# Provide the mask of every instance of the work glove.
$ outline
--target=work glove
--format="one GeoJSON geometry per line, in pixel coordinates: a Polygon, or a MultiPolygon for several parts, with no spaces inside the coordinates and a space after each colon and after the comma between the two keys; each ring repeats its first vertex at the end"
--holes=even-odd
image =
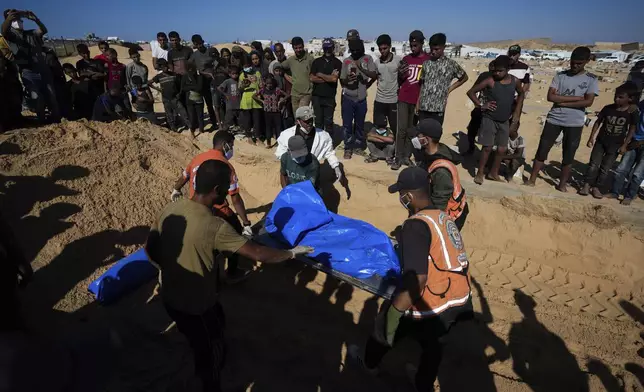
{"type": "Polygon", "coordinates": [[[244,225],[242,233],[242,235],[249,238],[253,236],[253,233],[252,228],[250,224],[246,225],[244,225]]]}
{"type": "Polygon", "coordinates": [[[339,182],[342,178],[342,172],[340,168],[341,167],[337,167],[333,170],[335,170],[336,177],[339,182]]]}
{"type": "Polygon", "coordinates": [[[19,287],[23,288],[29,283],[30,283],[33,278],[33,270],[29,263],[22,263],[18,265],[18,267],[19,287]]]}
{"type": "Polygon", "coordinates": [[[173,190],[171,194],[171,201],[174,202],[178,201],[182,196],[182,192],[178,190],[174,189],[173,190]]]}
{"type": "Polygon", "coordinates": [[[404,312],[398,310],[392,305],[390,305],[387,310],[379,313],[376,319],[375,328],[373,336],[377,341],[384,345],[391,347],[393,345],[396,332],[404,312]]]}
{"type": "Polygon", "coordinates": [[[299,245],[301,246],[295,246],[297,247],[291,249],[290,251],[292,255],[292,259],[294,259],[298,257],[299,256],[304,256],[314,252],[314,248],[309,246],[305,246],[299,245]]]}

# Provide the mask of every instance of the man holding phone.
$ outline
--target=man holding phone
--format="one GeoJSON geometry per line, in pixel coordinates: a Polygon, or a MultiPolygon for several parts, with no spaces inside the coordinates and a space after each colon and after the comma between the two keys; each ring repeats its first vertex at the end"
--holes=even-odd
{"type": "Polygon", "coordinates": [[[4,20],[0,30],[6,41],[15,46],[14,51],[15,63],[19,69],[25,89],[29,97],[34,103],[36,113],[40,121],[45,121],[45,109],[48,105],[53,121],[59,121],[60,117],[51,72],[45,61],[43,50],[43,37],[47,33],[47,29],[34,13],[30,11],[22,11],[14,9],[4,10],[4,20]],[[24,18],[31,20],[39,27],[35,30],[24,30],[24,18]]]}

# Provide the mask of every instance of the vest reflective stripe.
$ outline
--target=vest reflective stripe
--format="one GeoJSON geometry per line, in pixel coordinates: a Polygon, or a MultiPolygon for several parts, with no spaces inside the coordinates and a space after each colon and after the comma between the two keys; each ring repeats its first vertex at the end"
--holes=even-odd
{"type": "Polygon", "coordinates": [[[471,297],[468,268],[469,264],[461,235],[452,219],[445,212],[437,210],[424,210],[409,218],[424,221],[427,225],[431,234],[431,241],[428,258],[428,267],[427,282],[421,296],[405,314],[415,318],[432,317],[438,315],[448,309],[461,306],[467,303],[471,297]]]}
{"type": "Polygon", "coordinates": [[[464,210],[466,202],[465,192],[461,185],[457,168],[452,162],[446,159],[437,159],[429,166],[428,171],[431,174],[436,168],[444,168],[450,171],[453,185],[453,192],[447,205],[447,212],[453,219],[458,219],[464,210]]]}

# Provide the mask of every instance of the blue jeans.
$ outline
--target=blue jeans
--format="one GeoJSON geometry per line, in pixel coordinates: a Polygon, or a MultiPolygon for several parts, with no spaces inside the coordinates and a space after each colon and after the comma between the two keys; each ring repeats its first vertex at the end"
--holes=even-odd
{"type": "Polygon", "coordinates": [[[344,138],[345,150],[358,149],[364,150],[366,148],[366,144],[364,136],[364,127],[367,110],[367,100],[355,101],[351,99],[343,97],[342,99],[341,108],[344,132],[344,138]]]}
{"type": "Polygon", "coordinates": [[[640,185],[644,179],[644,146],[626,152],[623,156],[618,168],[616,169],[614,183],[611,192],[615,194],[620,195],[626,185],[624,197],[628,199],[634,199],[637,195],[640,185]]]}
{"type": "Polygon", "coordinates": [[[35,71],[28,69],[23,69],[21,73],[23,83],[29,99],[34,105],[34,109],[40,122],[45,120],[45,108],[48,107],[52,116],[55,120],[59,120],[60,115],[54,87],[50,71],[44,69],[40,71],[35,71]]]}

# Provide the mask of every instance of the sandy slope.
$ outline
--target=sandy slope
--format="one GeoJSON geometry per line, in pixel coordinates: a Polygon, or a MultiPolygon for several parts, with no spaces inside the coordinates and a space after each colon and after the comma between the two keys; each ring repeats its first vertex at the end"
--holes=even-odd
{"type": "MultiPolygon", "coordinates": [[[[29,325],[42,334],[75,344],[85,355],[80,364],[103,372],[92,381],[108,383],[110,391],[194,391],[189,348],[174,328],[162,333],[170,323],[159,301],[145,304],[153,289],[152,282],[113,306],[99,307],[85,290],[90,282],[122,256],[138,248],[145,238],[147,226],[168,200],[172,184],[180,170],[199,149],[210,145],[210,134],[201,135],[196,145],[184,135],[172,135],[141,122],[104,124],[78,122],[12,132],[0,138],[0,207],[13,225],[36,270],[34,283],[23,293],[29,325]],[[106,328],[120,332],[120,351],[109,350],[106,328]]],[[[587,203],[588,199],[544,198],[534,194],[517,197],[478,198],[475,191],[470,192],[471,211],[463,234],[471,257],[477,320],[459,325],[446,340],[445,358],[439,378],[440,390],[561,391],[584,390],[642,390],[635,376],[643,359],[636,354],[641,348],[642,299],[644,295],[644,233],[640,227],[623,224],[614,204],[587,203]]],[[[380,302],[365,293],[292,262],[282,266],[262,267],[246,284],[225,288],[221,299],[227,313],[230,356],[225,376],[226,391],[367,391],[406,390],[401,354],[416,352],[408,343],[387,361],[390,375],[375,381],[345,362],[346,344],[362,344],[369,332],[380,302]]],[[[352,193],[350,200],[339,186],[327,199],[341,214],[368,221],[388,233],[407,216],[396,198],[385,191],[397,174],[385,168],[355,159],[345,164],[352,193]]],[[[260,221],[278,191],[278,165],[270,151],[237,142],[234,162],[252,222],[260,221]]]]}

